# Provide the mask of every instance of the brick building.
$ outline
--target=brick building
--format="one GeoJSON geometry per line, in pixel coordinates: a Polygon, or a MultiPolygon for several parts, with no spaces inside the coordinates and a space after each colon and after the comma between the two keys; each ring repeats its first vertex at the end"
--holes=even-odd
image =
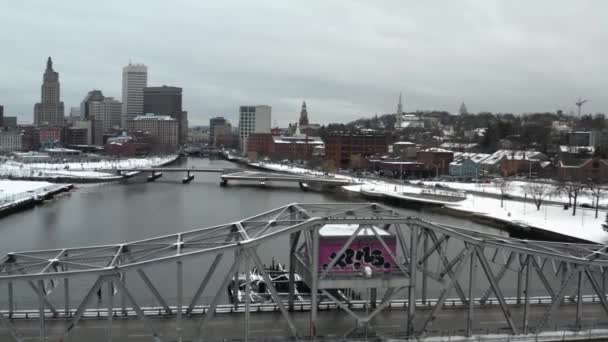
{"type": "Polygon", "coordinates": [[[439,148],[429,148],[429,149],[418,151],[416,157],[417,162],[424,164],[426,168],[430,170],[435,176],[441,175],[445,175],[449,174],[449,167],[450,163],[454,160],[454,153],[451,151],[439,148]]]}
{"type": "Polygon", "coordinates": [[[591,158],[578,165],[566,165],[560,162],[558,170],[559,178],[568,181],[578,181],[585,182],[590,180],[599,183],[604,183],[608,181],[608,160],[599,158],[591,158]]]}
{"type": "Polygon", "coordinates": [[[388,147],[391,141],[391,136],[383,133],[368,133],[364,134],[354,133],[332,133],[327,136],[325,143],[325,156],[326,160],[332,160],[337,167],[349,167],[352,156],[368,157],[377,154],[383,154],[388,152],[388,147]]]}
{"type": "Polygon", "coordinates": [[[275,160],[289,159],[290,160],[308,160],[312,159],[314,148],[323,145],[323,141],[319,137],[297,136],[275,136],[270,133],[253,133],[248,137],[247,151],[248,155],[255,155],[259,157],[263,156],[275,160]]]}

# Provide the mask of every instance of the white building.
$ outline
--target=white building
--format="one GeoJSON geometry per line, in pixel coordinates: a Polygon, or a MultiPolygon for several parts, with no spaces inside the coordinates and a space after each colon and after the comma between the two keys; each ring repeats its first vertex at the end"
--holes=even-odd
{"type": "Polygon", "coordinates": [[[147,85],[147,67],[142,64],[130,64],[123,68],[122,91],[122,123],[123,127],[126,126],[126,121],[134,118],[139,115],[143,115],[143,90],[147,85]]]}
{"type": "Polygon", "coordinates": [[[20,132],[12,131],[0,131],[0,151],[17,151],[22,149],[22,135],[20,132]]]}
{"type": "Polygon", "coordinates": [[[118,101],[111,97],[106,97],[101,101],[90,102],[89,107],[89,117],[92,119],[101,121],[102,131],[105,133],[116,127],[117,128],[121,126],[122,103],[118,101]]]}
{"type": "Polygon", "coordinates": [[[247,139],[251,133],[270,133],[271,125],[271,107],[266,105],[260,105],[256,106],[240,106],[239,123],[238,128],[241,151],[247,151],[247,139]]]}

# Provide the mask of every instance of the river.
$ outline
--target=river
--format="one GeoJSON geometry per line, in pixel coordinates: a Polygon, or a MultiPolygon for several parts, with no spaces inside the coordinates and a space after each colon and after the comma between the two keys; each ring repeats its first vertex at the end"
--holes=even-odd
{"type": "MultiPolygon", "coordinates": [[[[11,215],[0,220],[0,253],[5,254],[12,251],[46,249],[119,243],[179,232],[234,221],[293,202],[363,202],[361,198],[346,195],[311,192],[302,192],[297,185],[278,187],[273,185],[266,188],[230,184],[226,187],[220,187],[218,173],[196,174],[194,181],[188,185],[181,184],[182,173],[169,173],[152,183],[145,183],[145,175],[140,175],[122,183],[81,185],[71,193],[57,197],[33,209],[11,215]]],[[[497,233],[496,229],[472,222],[427,211],[398,208],[404,214],[473,229],[497,233]]],[[[186,297],[193,292],[206,268],[208,260],[185,261],[184,285],[186,297]]],[[[273,257],[284,262],[288,259],[288,237],[282,237],[264,246],[259,252],[264,262],[270,263],[273,257]]],[[[174,293],[175,268],[151,268],[149,274],[162,292],[174,293]]],[[[239,167],[227,161],[196,158],[183,158],[175,166],[226,168],[239,167]]],[[[141,289],[135,273],[129,277],[129,285],[141,289]]],[[[22,297],[34,297],[31,289],[21,288],[22,297]]],[[[6,298],[4,290],[0,288],[0,305],[6,298]]],[[[221,267],[228,267],[231,258],[225,258],[221,267]]],[[[141,296],[152,302],[151,296],[139,291],[141,296]]],[[[60,304],[62,290],[60,292],[54,300],[60,304]]],[[[213,282],[216,287],[221,281],[217,279],[213,282]]],[[[74,289],[74,298],[81,291],[74,289]]],[[[83,279],[83,285],[92,280],[83,279]]]]}

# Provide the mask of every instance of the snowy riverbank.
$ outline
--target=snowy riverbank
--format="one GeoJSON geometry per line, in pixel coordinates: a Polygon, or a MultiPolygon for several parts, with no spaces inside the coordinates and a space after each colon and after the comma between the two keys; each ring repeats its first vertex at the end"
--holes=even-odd
{"type": "Polygon", "coordinates": [[[108,160],[93,162],[40,163],[23,163],[12,160],[3,160],[0,166],[0,177],[14,179],[18,179],[72,182],[89,181],[114,181],[124,178],[115,171],[122,168],[135,168],[156,167],[168,164],[176,160],[180,156],[176,155],[171,155],[160,157],[136,158],[108,160]]]}
{"type": "MultiPolygon", "coordinates": [[[[564,210],[562,205],[544,203],[538,211],[533,203],[511,199],[505,200],[501,207],[501,200],[495,196],[484,196],[484,188],[488,194],[496,195],[498,190],[494,185],[484,185],[482,189],[475,184],[459,183],[440,183],[444,186],[461,190],[476,190],[474,194],[469,193],[464,200],[453,203],[442,203],[445,207],[468,214],[500,221],[531,229],[535,228],[576,238],[599,243],[608,243],[608,233],[601,228],[606,216],[606,210],[600,210],[599,216],[595,219],[595,211],[591,209],[578,208],[576,216],[572,216],[572,210],[564,210]]],[[[384,181],[350,177],[342,175],[337,175],[334,177],[351,179],[362,184],[343,186],[345,190],[379,198],[388,197],[399,200],[411,200],[410,196],[404,196],[403,193],[417,195],[424,187],[417,185],[398,185],[384,181]]],[[[323,173],[302,168],[268,163],[252,163],[252,166],[269,170],[291,173],[317,175],[323,173]]],[[[513,184],[511,191],[514,196],[523,198],[525,194],[525,184],[518,182],[513,184]]],[[[553,200],[561,202],[564,198],[554,195],[553,200]]],[[[426,199],[419,199],[420,202],[433,202],[426,199]]],[[[429,188],[437,182],[428,182],[429,188]]]]}
{"type": "Polygon", "coordinates": [[[65,185],[52,184],[48,182],[32,181],[0,180],[0,216],[4,216],[17,211],[31,207],[58,193],[68,191],[73,187],[71,184],[65,185]]]}

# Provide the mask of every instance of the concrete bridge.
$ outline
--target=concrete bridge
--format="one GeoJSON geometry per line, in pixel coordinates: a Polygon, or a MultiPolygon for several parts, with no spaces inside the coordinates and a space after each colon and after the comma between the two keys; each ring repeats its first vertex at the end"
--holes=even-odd
{"type": "Polygon", "coordinates": [[[129,173],[134,173],[149,172],[150,174],[147,179],[150,182],[162,177],[163,173],[182,173],[186,176],[182,180],[183,183],[190,183],[194,178],[194,173],[215,173],[220,174],[221,182],[219,183],[223,186],[228,185],[229,181],[244,183],[252,183],[265,185],[271,182],[276,183],[298,183],[303,190],[306,190],[310,184],[325,186],[327,187],[348,185],[353,183],[346,179],[323,176],[297,175],[267,172],[253,171],[238,169],[206,168],[180,168],[158,167],[156,168],[124,168],[115,170],[120,175],[129,176],[129,173]]]}
{"type": "Polygon", "coordinates": [[[0,340],[118,341],[122,340],[190,341],[279,337],[283,339],[352,339],[366,336],[429,339],[449,334],[476,341],[497,334],[514,341],[608,338],[608,303],[606,295],[607,245],[547,242],[515,239],[403,216],[384,206],[368,203],[350,204],[291,204],[235,222],[133,242],[109,245],[7,253],[0,261],[0,340]],[[287,293],[282,293],[274,286],[259,254],[259,250],[272,248],[269,241],[289,243],[289,281],[287,293]],[[268,288],[268,302],[256,303],[250,300],[251,286],[243,287],[244,301],[226,305],[226,289],[235,274],[257,267],[268,288]],[[298,301],[295,294],[296,273],[311,288],[309,297],[298,301]],[[184,267],[194,268],[201,273],[194,279],[189,278],[188,285],[194,285],[192,293],[185,293],[184,267]],[[362,300],[348,295],[337,296],[335,289],[351,289],[353,293],[367,293],[362,300]],[[157,303],[153,306],[142,299],[145,291],[157,303]],[[172,290],[163,292],[158,285],[173,284],[172,290]],[[135,287],[137,280],[143,284],[143,290],[135,287]]]}

